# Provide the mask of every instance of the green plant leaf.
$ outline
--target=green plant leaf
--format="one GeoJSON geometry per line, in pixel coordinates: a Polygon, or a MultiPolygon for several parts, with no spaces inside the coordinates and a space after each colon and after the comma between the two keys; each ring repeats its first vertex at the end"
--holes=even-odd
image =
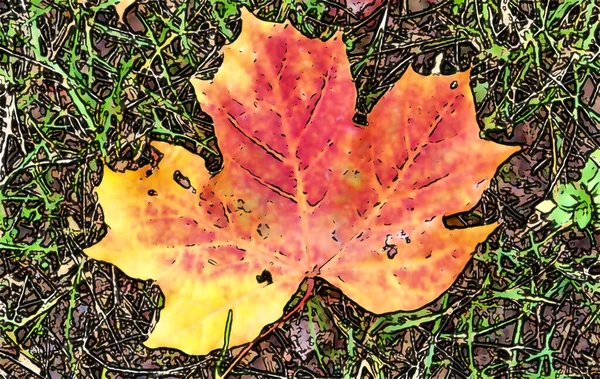
{"type": "Polygon", "coordinates": [[[574,210],[578,206],[581,201],[583,189],[577,188],[573,183],[569,183],[559,187],[558,193],[556,196],[556,201],[560,208],[567,210],[574,210]]]}
{"type": "Polygon", "coordinates": [[[489,85],[488,83],[484,82],[482,83],[478,83],[474,86],[472,88],[473,95],[476,102],[480,103],[484,100],[488,93],[489,85]]]}
{"type": "Polygon", "coordinates": [[[590,206],[579,206],[574,213],[574,220],[577,225],[580,229],[584,229],[590,224],[591,220],[592,214],[590,206]]]}
{"type": "Polygon", "coordinates": [[[589,186],[592,181],[598,182],[599,178],[598,177],[598,165],[590,158],[586,163],[581,173],[582,175],[580,181],[583,185],[589,186]]]}
{"type": "Polygon", "coordinates": [[[560,207],[557,207],[550,213],[549,218],[551,220],[559,226],[565,225],[566,224],[572,219],[573,215],[573,213],[565,210],[560,207]]]}
{"type": "Polygon", "coordinates": [[[600,220],[600,193],[596,193],[598,194],[593,195],[591,199],[592,201],[592,206],[591,206],[595,214],[596,219],[600,220]]]}
{"type": "Polygon", "coordinates": [[[590,195],[594,195],[598,194],[600,189],[600,171],[595,163],[591,163],[595,169],[586,170],[591,162],[592,161],[588,161],[588,163],[584,169],[585,173],[583,171],[581,181],[586,188],[590,195]],[[593,170],[594,175],[588,178],[588,177],[593,170]]]}

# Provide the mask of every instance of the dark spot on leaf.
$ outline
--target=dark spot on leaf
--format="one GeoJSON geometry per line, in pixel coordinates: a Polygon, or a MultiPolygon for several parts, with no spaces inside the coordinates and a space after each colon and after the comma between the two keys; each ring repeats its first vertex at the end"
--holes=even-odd
{"type": "Polygon", "coordinates": [[[179,170],[176,170],[173,175],[173,180],[183,188],[186,189],[191,190],[191,192],[195,194],[196,193],[196,189],[192,186],[190,181],[188,177],[184,176],[179,170]]]}
{"type": "Polygon", "coordinates": [[[273,283],[273,279],[272,275],[267,269],[263,270],[261,274],[256,276],[256,279],[259,284],[266,283],[269,285],[273,283]]]}
{"type": "Polygon", "coordinates": [[[251,213],[251,211],[246,205],[244,200],[240,199],[238,199],[237,202],[237,209],[242,211],[245,213],[251,213]]]}
{"type": "Polygon", "coordinates": [[[257,232],[263,239],[267,239],[270,233],[270,229],[268,225],[269,224],[261,224],[263,223],[259,224],[257,228],[257,232]]]}
{"type": "Polygon", "coordinates": [[[389,259],[394,259],[394,258],[398,253],[398,249],[396,245],[395,244],[391,244],[390,241],[392,236],[388,234],[386,237],[385,244],[383,248],[382,249],[387,255],[389,259]]]}
{"type": "Polygon", "coordinates": [[[384,251],[386,252],[389,259],[394,259],[398,252],[397,247],[396,245],[389,245],[384,247],[384,251]]]}

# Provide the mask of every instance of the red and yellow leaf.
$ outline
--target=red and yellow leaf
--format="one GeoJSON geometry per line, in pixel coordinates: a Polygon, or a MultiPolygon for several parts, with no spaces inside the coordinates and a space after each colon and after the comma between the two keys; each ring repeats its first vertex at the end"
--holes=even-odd
{"type": "Polygon", "coordinates": [[[351,124],[355,94],[342,41],[323,42],[305,39],[291,27],[266,23],[245,17],[242,36],[225,51],[225,62],[213,83],[195,83],[203,108],[214,117],[219,141],[225,156],[225,171],[210,179],[201,159],[179,148],[156,144],[166,154],[156,173],[146,179],[143,172],[120,174],[108,172],[98,192],[111,230],[105,239],[87,252],[93,257],[115,263],[131,276],[156,279],[166,296],[166,307],[147,345],[177,347],[189,353],[203,353],[221,346],[228,309],[234,309],[232,345],[253,339],[265,324],[275,321],[303,278],[320,274],[364,307],[375,312],[415,308],[435,298],[448,287],[465,264],[477,243],[483,240],[494,226],[448,232],[441,223],[443,214],[469,209],[479,198],[498,165],[513,149],[480,140],[466,73],[450,77],[421,77],[410,71],[375,108],[368,128],[362,129],[351,124]],[[172,180],[175,169],[188,176],[197,193],[185,189],[172,180]],[[257,278],[266,268],[272,275],[274,284],[258,283],[257,278]],[[391,260],[382,247],[394,243],[399,253],[391,260]],[[157,190],[158,196],[147,196],[150,189],[157,190]]]}

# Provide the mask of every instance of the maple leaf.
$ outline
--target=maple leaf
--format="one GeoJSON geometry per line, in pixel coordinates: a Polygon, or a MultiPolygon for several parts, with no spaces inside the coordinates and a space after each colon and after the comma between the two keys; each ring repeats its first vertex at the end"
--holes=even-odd
{"type": "Polygon", "coordinates": [[[194,83],[203,108],[215,118],[216,130],[225,158],[225,171],[212,178],[202,170],[201,159],[182,149],[156,143],[165,156],[157,171],[146,179],[141,171],[122,174],[107,172],[98,193],[110,228],[107,238],[87,252],[93,257],[115,263],[131,276],[156,279],[166,296],[166,305],[147,345],[177,347],[189,353],[204,353],[221,345],[229,308],[233,310],[232,345],[253,339],[265,324],[275,321],[303,278],[318,275],[331,282],[364,307],[376,313],[415,308],[435,298],[453,282],[478,242],[483,241],[494,226],[448,231],[443,226],[442,215],[475,205],[499,163],[514,150],[479,139],[466,72],[452,77],[421,77],[410,71],[373,111],[369,128],[357,128],[352,122],[355,93],[341,40],[309,40],[290,27],[245,18],[243,35],[225,51],[225,64],[212,83],[194,83]],[[185,180],[186,190],[172,180],[176,170],[185,180]]]}

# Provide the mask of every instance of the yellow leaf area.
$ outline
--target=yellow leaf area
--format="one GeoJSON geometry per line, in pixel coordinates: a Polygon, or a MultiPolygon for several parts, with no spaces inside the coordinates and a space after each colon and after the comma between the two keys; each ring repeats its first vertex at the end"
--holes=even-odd
{"type": "Polygon", "coordinates": [[[491,232],[493,226],[448,232],[441,223],[443,214],[467,209],[478,200],[499,163],[515,150],[479,139],[467,73],[449,77],[420,77],[411,70],[373,110],[368,128],[358,128],[351,122],[356,94],[341,39],[324,42],[306,39],[291,27],[262,22],[245,15],[242,36],[225,51],[225,62],[213,82],[194,82],[203,108],[214,117],[218,139],[225,156],[225,170],[212,178],[206,173],[201,158],[165,144],[155,144],[166,155],[156,172],[146,179],[143,171],[119,174],[107,171],[98,192],[110,230],[106,238],[87,252],[91,257],[114,263],[132,277],[156,279],[166,297],[166,305],[147,345],[174,347],[196,355],[222,346],[227,311],[233,309],[232,346],[254,339],[263,326],[280,318],[284,307],[305,277],[320,275],[364,307],[377,313],[420,307],[442,293],[462,270],[475,246],[491,232]],[[183,188],[172,180],[176,169],[188,176],[197,193],[183,188]],[[272,274],[274,284],[259,283],[256,278],[266,269],[272,274]],[[397,245],[398,254],[391,260],[383,249],[386,243],[397,245]],[[158,196],[147,195],[152,188],[158,196]]]}

